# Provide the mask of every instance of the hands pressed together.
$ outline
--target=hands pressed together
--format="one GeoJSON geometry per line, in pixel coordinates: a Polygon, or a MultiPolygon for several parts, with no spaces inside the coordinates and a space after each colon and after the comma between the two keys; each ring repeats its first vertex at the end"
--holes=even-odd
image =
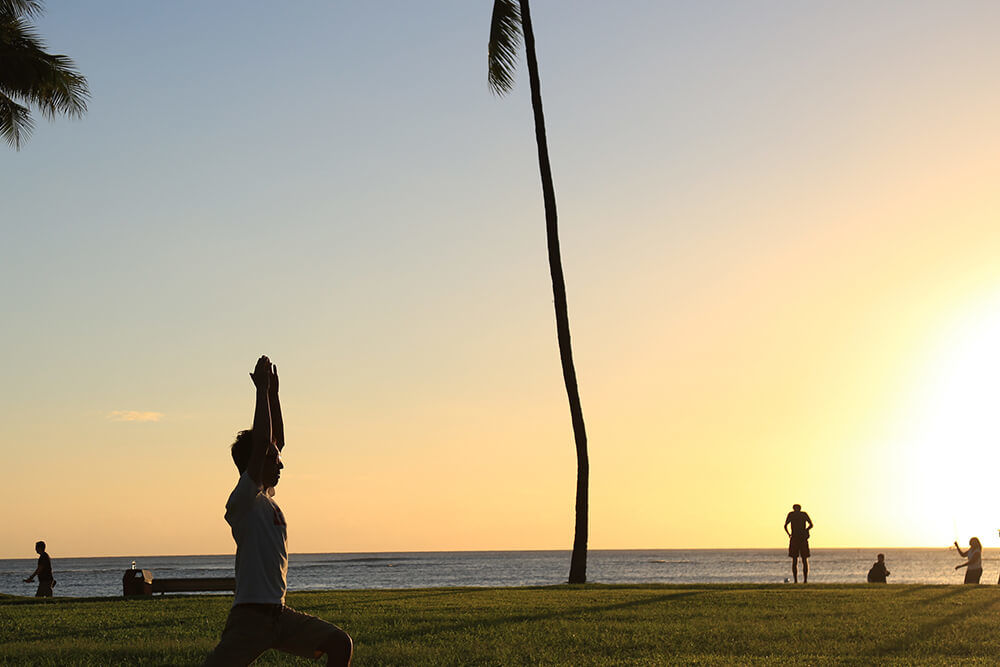
{"type": "Polygon", "coordinates": [[[277,394],[279,383],[276,365],[272,364],[266,355],[262,355],[258,360],[254,369],[250,374],[254,384],[258,390],[265,390],[272,394],[277,394]]]}

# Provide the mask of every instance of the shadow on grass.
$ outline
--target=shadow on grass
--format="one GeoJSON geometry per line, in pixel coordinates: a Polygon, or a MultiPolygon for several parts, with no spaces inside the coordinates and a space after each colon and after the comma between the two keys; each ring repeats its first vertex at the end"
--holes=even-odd
{"type": "Polygon", "coordinates": [[[487,628],[576,616],[583,613],[597,613],[630,608],[653,604],[675,601],[684,598],[701,595],[699,591],[685,591],[648,598],[601,606],[588,606],[549,612],[532,614],[523,614],[501,618],[474,620],[462,623],[454,623],[431,628],[423,628],[394,632],[390,636],[380,637],[366,637],[363,643],[371,647],[387,641],[402,640],[450,632],[461,632],[476,627],[487,628]]]}
{"type": "Polygon", "coordinates": [[[953,586],[950,586],[944,591],[939,594],[924,598],[919,601],[922,603],[935,602],[954,596],[971,592],[976,589],[974,588],[976,587],[960,585],[953,586]]]}
{"type": "Polygon", "coordinates": [[[8,606],[31,605],[46,605],[87,602],[121,601],[125,598],[118,596],[116,597],[85,597],[81,598],[71,597],[59,597],[45,598],[23,597],[0,598],[0,607],[8,606]]]}
{"type": "Polygon", "coordinates": [[[108,603],[116,602],[121,603],[125,602],[134,603],[152,604],[160,600],[194,599],[203,598],[212,598],[225,599],[227,595],[212,595],[206,594],[188,595],[180,594],[168,595],[158,594],[156,595],[122,597],[124,596],[78,597],[58,597],[46,598],[24,597],[0,597],[0,607],[21,605],[70,604],[95,602],[108,603]]]}
{"type": "MultiPolygon", "coordinates": [[[[937,619],[921,624],[908,633],[874,648],[863,655],[874,657],[881,657],[886,656],[909,649],[912,645],[930,638],[944,627],[957,623],[973,615],[979,615],[1000,603],[1000,598],[992,598],[977,604],[969,605],[953,613],[937,619]]],[[[958,589],[920,602],[937,601],[962,593],[970,592],[975,587],[955,587],[958,589]]]]}
{"type": "MultiPolygon", "coordinates": [[[[104,625],[96,625],[91,632],[100,635],[128,630],[151,629],[163,629],[173,627],[183,627],[183,619],[172,617],[165,617],[160,619],[138,622],[119,623],[104,625]]],[[[50,641],[69,638],[80,638],[80,628],[67,628],[60,631],[52,631],[28,632],[22,637],[13,638],[9,637],[6,639],[25,641],[50,641]]]]}
{"type": "Polygon", "coordinates": [[[885,586],[886,590],[891,590],[896,592],[897,596],[912,595],[917,593],[921,593],[928,590],[932,590],[941,587],[928,584],[921,584],[917,585],[913,584],[904,584],[894,585],[890,584],[890,585],[885,586]],[[899,585],[899,589],[895,587],[899,585]]]}
{"type": "MultiPolygon", "coordinates": [[[[358,600],[350,602],[350,606],[370,605],[393,601],[402,601],[426,597],[454,596],[455,595],[475,592],[475,589],[455,589],[435,592],[421,592],[410,595],[398,595],[391,597],[377,597],[366,600],[358,600]]],[[[397,589],[394,593],[400,593],[397,589]]]]}

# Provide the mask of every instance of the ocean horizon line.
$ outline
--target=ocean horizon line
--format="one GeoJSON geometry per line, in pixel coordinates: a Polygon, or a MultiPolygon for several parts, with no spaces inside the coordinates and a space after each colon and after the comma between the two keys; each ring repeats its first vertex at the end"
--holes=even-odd
{"type": "MultiPolygon", "coordinates": [[[[289,552],[289,556],[386,554],[447,554],[538,553],[552,554],[557,553],[571,554],[572,548],[548,549],[529,549],[437,549],[362,551],[297,551],[289,552]]],[[[787,545],[772,546],[720,547],[640,547],[618,548],[590,548],[587,553],[632,552],[665,552],[674,551],[697,552],[782,551],[787,550],[787,545]]],[[[60,554],[57,558],[72,558],[77,559],[94,558],[134,560],[140,558],[163,558],[204,557],[209,558],[230,557],[234,556],[234,551],[219,553],[166,553],[154,554],[68,555],[60,554]]],[[[920,546],[836,546],[832,547],[811,545],[812,551],[856,551],[860,550],[885,551],[950,549],[954,546],[950,543],[946,545],[920,546]]],[[[38,556],[0,556],[0,560],[36,560],[38,556]]]]}

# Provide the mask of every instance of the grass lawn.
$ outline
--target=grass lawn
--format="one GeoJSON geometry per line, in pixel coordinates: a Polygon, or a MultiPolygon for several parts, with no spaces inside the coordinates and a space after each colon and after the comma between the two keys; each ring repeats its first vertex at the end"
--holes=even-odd
{"type": "MultiPolygon", "coordinates": [[[[588,585],[523,588],[476,588],[310,592],[289,594],[288,605],[338,624],[352,635],[356,644],[355,665],[506,665],[529,664],[601,665],[618,664],[941,664],[1000,661],[1000,586],[847,585],[588,585]]],[[[124,600],[115,598],[37,600],[0,595],[0,664],[156,664],[199,664],[218,639],[231,601],[230,596],[174,596],[124,600]]],[[[303,660],[270,651],[257,664],[309,664],[303,660]]]]}

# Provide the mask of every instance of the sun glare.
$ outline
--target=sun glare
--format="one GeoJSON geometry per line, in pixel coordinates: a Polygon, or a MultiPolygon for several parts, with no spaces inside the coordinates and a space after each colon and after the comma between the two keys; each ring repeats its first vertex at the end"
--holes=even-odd
{"type": "Polygon", "coordinates": [[[916,407],[907,426],[903,456],[909,469],[910,507],[919,514],[916,522],[927,539],[946,541],[956,539],[964,545],[971,536],[978,536],[986,546],[1000,544],[997,531],[1000,526],[1000,501],[995,490],[997,473],[1000,468],[1000,316],[1000,293],[959,320],[949,329],[936,353],[931,355],[927,375],[918,389],[916,407]]]}

